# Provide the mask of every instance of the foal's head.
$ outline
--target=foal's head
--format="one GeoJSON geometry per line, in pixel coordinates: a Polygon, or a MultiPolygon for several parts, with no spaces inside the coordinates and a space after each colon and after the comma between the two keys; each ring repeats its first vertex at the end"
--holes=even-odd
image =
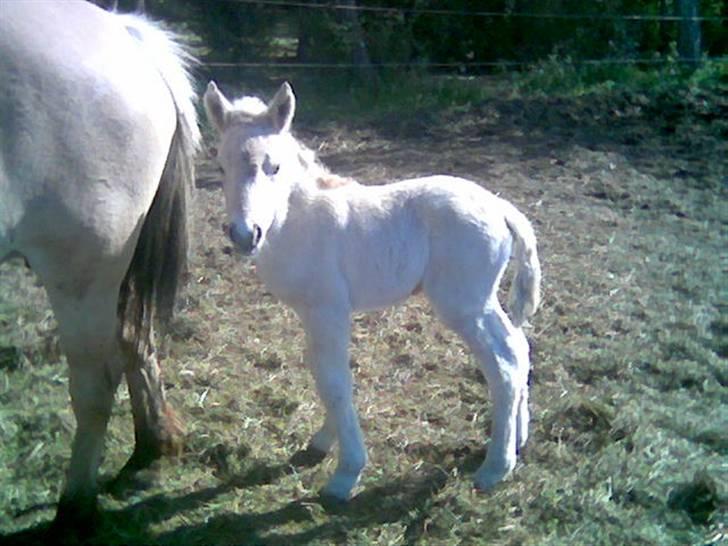
{"type": "Polygon", "coordinates": [[[295,98],[289,83],[284,83],[269,104],[253,97],[245,97],[231,103],[220,91],[214,82],[210,82],[204,96],[204,103],[208,118],[217,131],[219,139],[218,159],[224,172],[224,190],[230,229],[229,234],[232,240],[243,253],[251,254],[264,243],[266,234],[275,221],[278,213],[286,209],[292,181],[302,166],[299,160],[300,146],[289,132],[295,109],[295,98]]]}

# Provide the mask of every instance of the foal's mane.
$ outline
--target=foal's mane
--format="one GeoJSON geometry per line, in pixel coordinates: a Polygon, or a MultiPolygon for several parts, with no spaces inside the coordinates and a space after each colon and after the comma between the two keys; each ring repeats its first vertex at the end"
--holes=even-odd
{"type": "Polygon", "coordinates": [[[299,162],[307,175],[314,181],[317,188],[323,190],[328,190],[354,184],[358,185],[358,182],[352,178],[340,176],[331,172],[318,158],[315,152],[294,138],[295,141],[299,148],[298,155],[299,162]]]}
{"type": "Polygon", "coordinates": [[[332,173],[328,172],[316,179],[317,188],[324,190],[332,189],[352,184],[358,184],[357,181],[349,177],[343,177],[332,173]]]}
{"type": "Polygon", "coordinates": [[[235,124],[252,124],[261,118],[266,114],[267,107],[265,103],[257,97],[251,96],[245,96],[235,100],[232,104],[232,106],[227,115],[227,122],[235,124]]]}

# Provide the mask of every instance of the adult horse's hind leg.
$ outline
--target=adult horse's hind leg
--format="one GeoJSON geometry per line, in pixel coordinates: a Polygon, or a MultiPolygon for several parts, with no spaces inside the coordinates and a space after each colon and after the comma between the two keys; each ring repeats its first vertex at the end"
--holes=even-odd
{"type": "Polygon", "coordinates": [[[182,426],[171,406],[167,403],[160,368],[151,338],[146,344],[146,348],[137,347],[130,342],[122,341],[126,358],[125,376],[128,384],[134,421],[135,445],[132,455],[118,476],[122,479],[147,468],[164,455],[178,455],[181,449],[182,426]]]}
{"type": "Polygon", "coordinates": [[[59,326],[60,341],[69,363],[69,385],[72,407],[77,424],[72,446],[71,458],[65,486],[59,502],[56,520],[57,525],[79,530],[88,529],[93,523],[96,510],[97,474],[102,454],[105,434],[112,407],[114,394],[120,380],[124,366],[122,353],[118,343],[118,326],[116,312],[117,290],[113,283],[100,283],[93,281],[86,287],[74,280],[66,279],[64,281],[44,282],[59,326]]]}

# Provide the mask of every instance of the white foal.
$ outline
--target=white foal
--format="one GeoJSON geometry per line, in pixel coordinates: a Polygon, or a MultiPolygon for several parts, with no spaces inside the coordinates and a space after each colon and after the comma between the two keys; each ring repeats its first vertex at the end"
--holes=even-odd
{"type": "Polygon", "coordinates": [[[230,103],[211,81],[204,98],[207,115],[219,133],[219,159],[225,174],[224,186],[231,238],[241,252],[254,257],[258,275],[270,291],[296,311],[306,331],[308,362],[327,413],[324,424],[311,440],[311,446],[327,453],[337,441],[339,445],[338,467],[323,492],[343,500],[349,497],[367,461],[366,450],[352,398],[352,383],[348,352],[352,312],[391,306],[420,289],[428,298],[441,320],[463,338],[478,360],[494,401],[492,438],[485,461],[475,475],[475,486],[486,491],[504,478],[515,468],[517,450],[525,444],[528,432],[527,381],[529,370],[529,346],[520,325],[537,309],[541,276],[534,232],[528,220],[514,206],[472,182],[451,176],[431,176],[380,186],[343,183],[328,173],[289,132],[296,104],[291,88],[284,83],[269,105],[250,97],[230,103]],[[512,293],[511,321],[497,300],[497,288],[512,253],[517,264],[512,293]]]}

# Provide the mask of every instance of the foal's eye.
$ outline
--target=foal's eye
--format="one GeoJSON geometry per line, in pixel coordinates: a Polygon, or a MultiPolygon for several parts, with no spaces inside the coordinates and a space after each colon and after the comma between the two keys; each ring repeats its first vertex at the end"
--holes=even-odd
{"type": "Polygon", "coordinates": [[[263,170],[267,176],[273,176],[279,173],[280,168],[280,164],[276,163],[272,163],[269,159],[265,159],[267,160],[263,164],[263,170]]]}

